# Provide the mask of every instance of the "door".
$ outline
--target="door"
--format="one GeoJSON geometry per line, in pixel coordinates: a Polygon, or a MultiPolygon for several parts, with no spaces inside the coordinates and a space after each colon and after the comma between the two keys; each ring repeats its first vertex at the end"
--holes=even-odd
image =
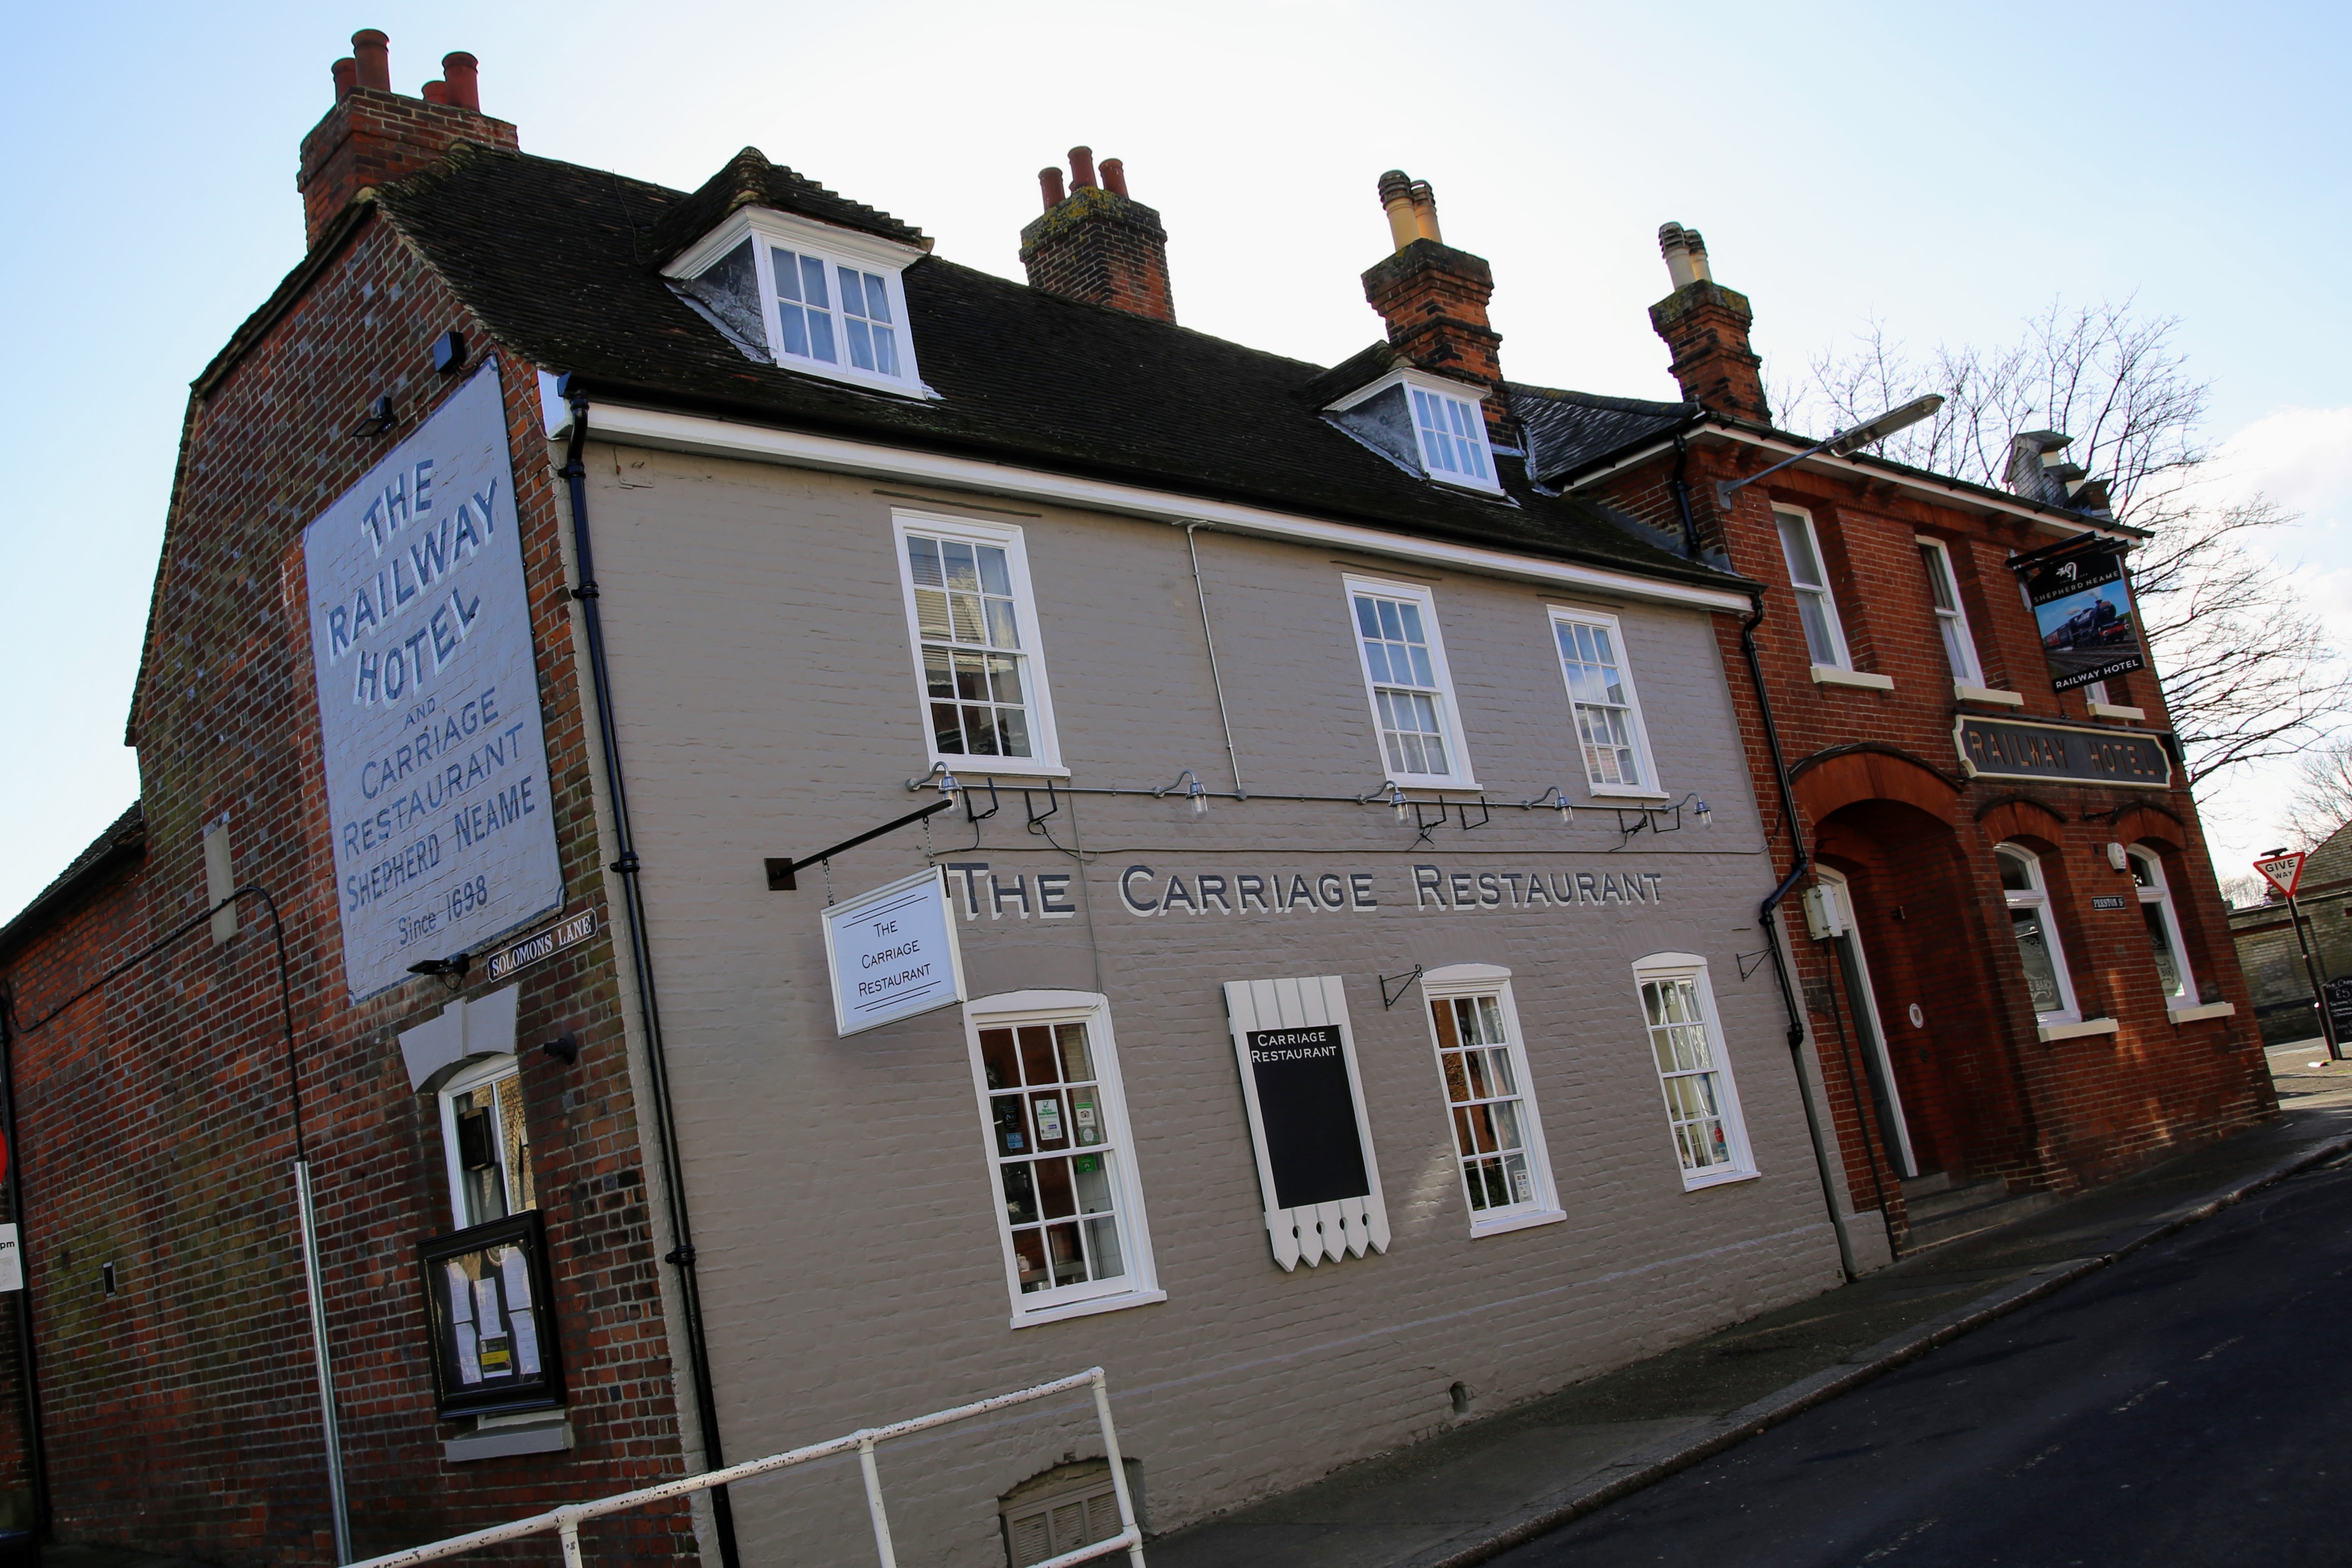
{"type": "Polygon", "coordinates": [[[1843,932],[1832,943],[1881,1128],[1890,1143],[1889,1157],[1904,1180],[1922,1175],[1914,1149],[1870,977],[1868,963],[1860,940],[1855,908],[1848,881],[1842,873],[1824,866],[1817,869],[1817,880],[1831,890],[1837,902],[1843,932]]]}

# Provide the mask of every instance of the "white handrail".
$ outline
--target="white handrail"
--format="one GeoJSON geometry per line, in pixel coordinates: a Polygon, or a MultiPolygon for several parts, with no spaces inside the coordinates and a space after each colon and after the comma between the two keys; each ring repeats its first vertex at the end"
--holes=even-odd
{"type": "Polygon", "coordinates": [[[1066,1568],[1126,1550],[1131,1568],[1145,1568],[1141,1540],[1111,1418],[1105,1371],[1098,1366],[1044,1384],[746,1462],[584,1503],[561,1506],[546,1512],[367,1560],[351,1568],[406,1568],[551,1531],[559,1534],[566,1568],[583,1568],[578,1530],[584,1521],[688,1495],[853,1450],[858,1451],[882,1568],[895,1568],[895,1552],[881,1499],[873,1451],[875,1444],[1091,1385],[1122,1525],[1120,1534],[1052,1558],[1035,1568],[1066,1568]]]}

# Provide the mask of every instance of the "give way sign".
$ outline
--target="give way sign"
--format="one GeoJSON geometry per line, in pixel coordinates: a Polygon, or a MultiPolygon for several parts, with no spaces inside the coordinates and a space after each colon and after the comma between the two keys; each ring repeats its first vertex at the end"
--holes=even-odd
{"type": "Polygon", "coordinates": [[[2252,867],[2284,897],[2291,898],[2295,894],[2306,856],[2304,852],[2289,852],[2255,861],[2252,867]]]}

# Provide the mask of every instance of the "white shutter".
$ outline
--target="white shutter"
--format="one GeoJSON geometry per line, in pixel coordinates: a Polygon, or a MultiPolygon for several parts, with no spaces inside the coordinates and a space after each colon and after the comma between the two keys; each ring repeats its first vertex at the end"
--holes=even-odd
{"type": "Polygon", "coordinates": [[[1286,1272],[1303,1260],[1312,1267],[1347,1253],[1361,1258],[1369,1246],[1386,1252],[1390,1232],[1340,977],[1227,982],[1224,988],[1230,1025],[1253,1137],[1268,1233],[1276,1260],[1286,1272]],[[1282,1207],[1249,1040],[1252,1032],[1323,1027],[1336,1027],[1368,1190],[1363,1195],[1282,1207]]]}

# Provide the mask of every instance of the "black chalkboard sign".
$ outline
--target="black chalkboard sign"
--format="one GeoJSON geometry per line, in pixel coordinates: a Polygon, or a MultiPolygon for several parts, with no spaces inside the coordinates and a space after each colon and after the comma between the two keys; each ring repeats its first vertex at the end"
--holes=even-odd
{"type": "Polygon", "coordinates": [[[1248,1032],[1250,1062],[1277,1206],[1287,1209],[1364,1197],[1370,1191],[1357,1121],[1349,1067],[1339,1025],[1323,1025],[1248,1032]]]}
{"type": "Polygon", "coordinates": [[[2338,1042],[2352,1040],[2352,977],[2340,977],[2328,979],[2323,988],[2334,1032],[2338,1042]]]}

